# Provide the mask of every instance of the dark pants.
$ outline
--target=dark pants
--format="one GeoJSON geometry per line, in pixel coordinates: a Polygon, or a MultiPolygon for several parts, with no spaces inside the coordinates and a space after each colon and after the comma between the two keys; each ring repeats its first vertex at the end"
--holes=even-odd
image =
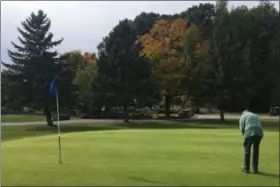
{"type": "Polygon", "coordinates": [[[253,146],[253,163],[252,165],[254,170],[258,170],[259,160],[259,147],[262,137],[260,136],[253,136],[246,138],[244,142],[244,169],[249,171],[250,169],[250,165],[251,149],[252,144],[253,146]]]}

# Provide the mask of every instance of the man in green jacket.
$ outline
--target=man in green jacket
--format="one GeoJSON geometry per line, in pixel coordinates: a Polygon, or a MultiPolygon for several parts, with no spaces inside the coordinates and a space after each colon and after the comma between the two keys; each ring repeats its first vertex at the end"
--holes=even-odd
{"type": "Polygon", "coordinates": [[[247,110],[245,110],[242,114],[239,121],[240,130],[242,133],[244,137],[244,164],[242,172],[249,173],[250,169],[250,165],[251,147],[253,144],[253,168],[255,173],[258,173],[259,157],[259,146],[261,141],[263,137],[263,132],[261,124],[261,121],[259,116],[247,110]]]}

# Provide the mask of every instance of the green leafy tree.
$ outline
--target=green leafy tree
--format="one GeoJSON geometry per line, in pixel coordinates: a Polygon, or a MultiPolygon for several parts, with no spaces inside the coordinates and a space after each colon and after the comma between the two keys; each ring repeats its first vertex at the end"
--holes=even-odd
{"type": "Polygon", "coordinates": [[[201,29],[196,26],[191,26],[188,30],[187,36],[187,40],[185,42],[184,48],[184,52],[186,56],[186,61],[187,63],[184,69],[184,72],[186,75],[183,86],[185,87],[189,102],[191,106],[196,105],[198,110],[200,105],[207,101],[207,93],[204,86],[205,76],[208,72],[210,68],[209,60],[210,56],[209,51],[209,45],[208,41],[203,39],[203,35],[201,29]]]}
{"type": "Polygon", "coordinates": [[[216,6],[216,16],[214,20],[214,26],[212,36],[210,40],[211,52],[210,50],[211,58],[211,62],[213,75],[212,73],[211,77],[213,78],[212,87],[212,98],[218,103],[218,107],[220,111],[220,115],[221,121],[224,121],[224,112],[225,102],[228,96],[227,88],[228,84],[226,81],[227,79],[227,72],[230,68],[230,64],[228,63],[230,51],[228,43],[229,43],[230,37],[228,33],[230,29],[229,20],[229,13],[226,6],[227,1],[221,1],[217,1],[216,6]]]}
{"type": "Polygon", "coordinates": [[[261,112],[262,111],[267,110],[270,105],[274,105],[274,101],[271,99],[275,98],[277,91],[277,87],[278,81],[277,77],[279,73],[279,14],[273,5],[269,2],[263,2],[258,6],[251,9],[247,15],[249,20],[247,25],[250,29],[250,36],[248,40],[250,47],[249,57],[251,73],[250,78],[250,85],[253,91],[250,96],[251,100],[250,102],[250,106],[253,110],[261,112]]]}
{"type": "Polygon", "coordinates": [[[24,104],[24,98],[20,97],[19,98],[17,94],[19,90],[20,92],[20,85],[18,85],[16,80],[12,79],[14,78],[16,74],[14,71],[5,69],[1,71],[1,104],[4,109],[10,109],[16,111],[22,110],[21,109],[24,104]],[[18,91],[15,90],[18,89],[18,91]]]}
{"type": "Polygon", "coordinates": [[[228,43],[229,49],[229,58],[227,63],[229,68],[227,71],[227,77],[226,81],[227,87],[227,103],[225,103],[224,108],[227,108],[229,110],[234,110],[234,108],[237,108],[238,113],[245,108],[248,108],[250,103],[250,95],[252,91],[249,80],[250,78],[250,62],[249,58],[250,50],[250,45],[248,45],[248,38],[250,38],[250,28],[248,25],[248,16],[249,9],[244,6],[240,6],[230,11],[229,18],[229,29],[228,33],[229,37],[228,43]],[[235,90],[239,90],[238,92],[235,90]]]}
{"type": "Polygon", "coordinates": [[[80,111],[81,112],[83,112],[87,114],[91,114],[93,111],[94,103],[94,99],[95,93],[93,89],[93,86],[97,76],[97,70],[96,63],[94,64],[90,64],[86,66],[83,68],[79,68],[76,73],[75,79],[74,80],[74,84],[78,86],[77,94],[80,111]]]}
{"type": "MultiPolygon", "coordinates": [[[[277,31],[275,34],[275,35],[271,41],[271,45],[270,45],[272,52],[270,58],[270,60],[274,62],[275,66],[275,67],[273,70],[272,76],[273,86],[273,93],[271,97],[270,104],[270,106],[279,106],[280,108],[280,80],[279,82],[280,78],[280,24],[277,24],[277,31]]],[[[276,22],[279,23],[280,23],[280,9],[278,12],[279,16],[277,17],[276,18],[276,22]]]]}
{"type": "Polygon", "coordinates": [[[188,20],[190,20],[190,25],[194,25],[200,28],[200,30],[201,34],[204,39],[208,39],[211,36],[213,28],[213,21],[215,17],[216,12],[215,11],[215,7],[213,4],[207,3],[201,3],[198,5],[196,5],[189,8],[185,11],[181,12],[178,17],[182,17],[188,20]]]}
{"type": "Polygon", "coordinates": [[[142,12],[138,16],[137,15],[133,21],[133,26],[135,29],[137,35],[140,36],[148,32],[150,32],[149,31],[157,20],[161,17],[160,16],[159,14],[152,13],[154,12],[148,13],[142,12]]]}
{"type": "Polygon", "coordinates": [[[110,94],[109,98],[113,98],[115,104],[123,107],[124,111],[124,117],[125,121],[128,121],[128,106],[133,103],[135,99],[139,98],[145,91],[148,92],[146,85],[150,79],[148,68],[149,68],[147,63],[139,58],[139,46],[136,42],[137,38],[137,34],[132,21],[125,19],[120,22],[109,34],[98,47],[99,56],[98,63],[98,72],[101,82],[102,86],[102,90],[106,90],[110,94]]]}
{"type": "MultiPolygon", "coordinates": [[[[74,80],[76,76],[78,70],[85,68],[87,66],[88,62],[86,54],[90,54],[88,53],[84,54],[83,55],[81,51],[71,51],[61,55],[61,61],[60,66],[59,77],[58,82],[60,90],[59,94],[60,96],[60,104],[62,108],[66,108],[71,110],[75,110],[77,116],[79,102],[77,93],[78,89],[78,88],[77,84],[74,84],[74,80]]],[[[91,56],[90,59],[95,58],[95,56],[91,56]]]]}
{"type": "MultiPolygon", "coordinates": [[[[153,105],[157,104],[161,101],[161,97],[159,91],[156,81],[150,76],[150,79],[147,79],[146,82],[145,89],[140,90],[141,94],[139,92],[137,100],[137,106],[141,107],[145,106],[149,106],[150,107],[153,105]]],[[[160,15],[152,12],[148,13],[142,12],[142,13],[135,17],[135,18],[132,23],[136,33],[138,39],[143,35],[151,30],[154,24],[162,17],[169,17],[166,15],[160,15]]],[[[148,59],[139,57],[139,60],[143,62],[141,63],[144,65],[148,63],[148,59]]],[[[138,47],[137,49],[140,53],[141,49],[141,45],[139,41],[137,39],[136,43],[138,47]]],[[[145,67],[146,71],[150,73],[150,67],[145,67]]]]}
{"type": "Polygon", "coordinates": [[[220,112],[221,120],[224,121],[224,110],[233,108],[244,109],[246,108],[255,111],[260,111],[267,108],[277,92],[276,77],[279,71],[279,64],[277,52],[277,26],[278,15],[277,12],[270,3],[264,3],[255,8],[249,9],[243,6],[235,8],[229,12],[226,8],[225,2],[217,2],[216,16],[214,22],[213,34],[210,40],[211,70],[207,76],[208,80],[208,95],[212,103],[217,103],[220,112]]]}
{"type": "Polygon", "coordinates": [[[26,20],[21,23],[23,28],[24,29],[18,28],[18,30],[21,35],[18,39],[22,45],[18,45],[13,42],[11,43],[15,49],[14,51],[8,50],[8,54],[12,61],[12,64],[2,63],[5,67],[16,72],[14,76],[17,81],[17,85],[21,85],[21,92],[18,92],[19,96],[25,97],[26,101],[31,104],[35,104],[39,107],[43,108],[49,126],[53,126],[53,123],[51,119],[51,102],[50,98],[48,94],[50,83],[53,77],[58,74],[59,66],[59,58],[56,56],[58,55],[56,51],[51,51],[52,48],[60,44],[64,40],[62,39],[53,42],[53,34],[49,32],[49,30],[52,22],[48,19],[46,14],[40,9],[37,14],[33,13],[26,20]]]}

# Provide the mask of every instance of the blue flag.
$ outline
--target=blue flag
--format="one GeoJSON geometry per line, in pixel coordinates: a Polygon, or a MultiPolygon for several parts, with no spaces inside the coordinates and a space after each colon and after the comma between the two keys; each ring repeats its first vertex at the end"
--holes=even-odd
{"type": "Polygon", "coordinates": [[[54,98],[56,94],[56,86],[57,86],[56,82],[56,78],[53,78],[52,83],[51,82],[49,93],[52,98],[54,98]]]}

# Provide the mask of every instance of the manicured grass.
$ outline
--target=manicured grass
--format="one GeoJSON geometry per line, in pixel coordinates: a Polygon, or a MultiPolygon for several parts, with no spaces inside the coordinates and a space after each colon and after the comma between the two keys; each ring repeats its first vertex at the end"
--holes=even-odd
{"type": "MultiPolygon", "coordinates": [[[[238,130],[238,120],[234,119],[229,119],[224,123],[220,123],[219,119],[205,119],[201,120],[192,121],[176,120],[166,120],[159,122],[154,122],[152,121],[148,122],[143,121],[133,122],[132,124],[116,123],[97,123],[91,124],[87,123],[79,124],[63,124],[61,127],[61,132],[64,133],[78,132],[89,131],[112,130],[123,129],[141,129],[145,128],[152,129],[187,129],[191,128],[200,129],[231,129],[238,130]]],[[[57,134],[57,127],[49,127],[45,125],[32,125],[28,126],[2,126],[2,135],[1,140],[3,141],[28,137],[40,136],[45,135],[57,134]]],[[[267,131],[279,131],[279,122],[275,119],[267,119],[263,121],[263,128],[267,131]]]]}
{"type": "Polygon", "coordinates": [[[1,115],[1,122],[29,122],[44,121],[46,120],[45,117],[46,116],[34,114],[29,114],[25,115],[21,114],[20,115],[18,114],[14,115],[12,114],[8,114],[6,115],[1,115]]]}
{"type": "Polygon", "coordinates": [[[43,126],[2,127],[2,175],[2,185],[25,186],[23,185],[48,186],[109,185],[179,185],[183,186],[190,185],[219,185],[266,186],[270,185],[277,186],[279,182],[279,127],[277,121],[269,121],[264,123],[265,137],[261,145],[260,164],[260,169],[263,173],[258,175],[252,174],[244,174],[240,172],[243,159],[242,137],[234,119],[226,124],[219,124],[215,119],[195,122],[179,122],[169,121],[157,123],[140,122],[129,124],[75,124],[62,126],[62,136],[63,164],[58,164],[58,158],[56,129],[43,126]]]}

